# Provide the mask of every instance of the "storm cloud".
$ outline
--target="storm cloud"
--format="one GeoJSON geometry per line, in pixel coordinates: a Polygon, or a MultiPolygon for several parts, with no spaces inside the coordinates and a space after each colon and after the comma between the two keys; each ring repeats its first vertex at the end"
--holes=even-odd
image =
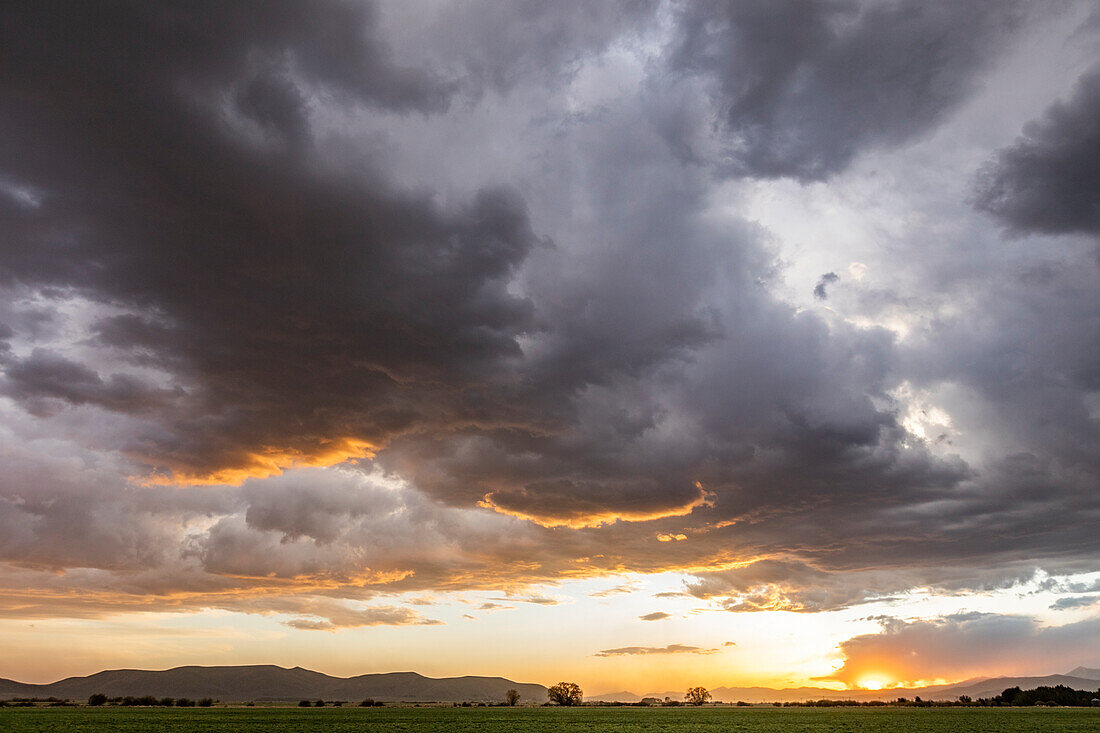
{"type": "Polygon", "coordinates": [[[865,148],[902,144],[932,128],[971,91],[976,77],[1021,18],[1017,3],[991,2],[963,5],[941,2],[793,2],[779,6],[765,1],[734,2],[716,0],[682,5],[678,41],[672,58],[675,68],[708,77],[718,102],[718,112],[729,137],[724,166],[731,174],[770,177],[788,176],[807,181],[824,179],[842,170],[865,148]]]}
{"type": "Polygon", "coordinates": [[[1100,233],[1100,166],[1097,162],[1100,140],[1100,69],[1092,69],[1079,80],[1070,98],[1054,104],[1038,119],[1028,123],[1019,139],[1012,145],[999,151],[994,159],[983,168],[978,183],[977,205],[1019,231],[1051,233],[1100,233]]]}
{"type": "MultiPolygon", "coordinates": [[[[414,18],[400,3],[138,3],[12,5],[0,39],[0,307],[0,615],[89,617],[116,609],[244,611],[279,616],[298,630],[432,623],[391,598],[407,592],[491,590],[485,605],[561,603],[535,586],[592,576],[675,571],[690,576],[684,592],[726,611],[835,611],[923,587],[950,594],[1094,568],[1097,552],[1097,392],[1100,388],[1095,258],[1052,234],[1096,232],[1097,72],[1087,72],[1064,101],[1043,98],[1041,117],[997,140],[953,131],[1011,44],[1041,23],[1013,3],[674,3],[451,5],[414,18]],[[800,275],[801,242],[786,240],[761,204],[794,189],[809,198],[845,176],[864,177],[893,209],[872,227],[884,254],[839,251],[800,275]],[[947,183],[936,178],[962,146],[979,162],[947,183]],[[859,277],[825,270],[858,259],[859,277]],[[1039,243],[1026,249],[1001,230],[1005,226],[1039,243]],[[905,242],[898,221],[923,228],[905,242]]],[[[673,644],[604,650],[599,656],[717,651],[673,644]]],[[[805,215],[854,205],[841,195],[805,215]]]]}

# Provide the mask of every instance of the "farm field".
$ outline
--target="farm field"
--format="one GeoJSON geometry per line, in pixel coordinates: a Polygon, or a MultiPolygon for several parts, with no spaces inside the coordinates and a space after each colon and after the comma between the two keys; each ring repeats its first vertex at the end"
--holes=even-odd
{"type": "Polygon", "coordinates": [[[646,731],[676,733],[742,732],[815,733],[839,732],[858,733],[937,733],[1094,732],[1100,729],[1100,709],[1076,708],[701,708],[409,708],[217,708],[202,709],[82,708],[10,708],[0,710],[0,729],[3,733],[192,732],[343,733],[347,732],[396,733],[440,732],[451,733],[503,733],[517,731],[581,733],[595,732],[632,733],[646,731]]]}

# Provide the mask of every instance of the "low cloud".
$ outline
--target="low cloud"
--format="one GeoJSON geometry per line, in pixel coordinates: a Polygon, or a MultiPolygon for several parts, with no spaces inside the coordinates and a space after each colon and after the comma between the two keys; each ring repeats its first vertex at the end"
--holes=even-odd
{"type": "Polygon", "coordinates": [[[602,650],[594,654],[594,656],[603,657],[647,655],[688,654],[712,654],[718,652],[718,648],[707,648],[678,644],[671,644],[664,647],[656,647],[634,646],[602,650]]]}
{"type": "Polygon", "coordinates": [[[1057,599],[1050,607],[1051,610],[1064,610],[1086,608],[1100,604],[1100,595],[1086,595],[1084,596],[1073,596],[1057,599]]]}
{"type": "Polygon", "coordinates": [[[545,606],[552,606],[559,605],[560,601],[553,598],[542,596],[507,596],[494,598],[491,600],[498,601],[519,602],[545,606]]]}
{"type": "Polygon", "coordinates": [[[646,621],[654,621],[663,620],[671,617],[671,614],[664,612],[651,612],[637,617],[641,620],[646,621]]]}
{"type": "Polygon", "coordinates": [[[609,597],[619,595],[626,595],[637,591],[642,585],[637,582],[633,581],[621,584],[602,590],[593,592],[587,595],[597,598],[609,597]]]}
{"type": "Polygon", "coordinates": [[[302,630],[316,630],[335,631],[339,629],[378,626],[443,625],[442,621],[426,618],[411,609],[399,606],[383,605],[355,608],[325,598],[292,604],[286,611],[302,614],[298,617],[284,622],[285,625],[302,630]]]}
{"type": "Polygon", "coordinates": [[[478,606],[478,610],[488,611],[509,610],[514,610],[515,606],[509,606],[492,602],[486,602],[478,606]]]}

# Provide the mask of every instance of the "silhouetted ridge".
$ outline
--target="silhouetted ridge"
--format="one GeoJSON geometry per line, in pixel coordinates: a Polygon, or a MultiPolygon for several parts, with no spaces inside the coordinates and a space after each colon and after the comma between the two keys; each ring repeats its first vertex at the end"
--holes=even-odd
{"type": "Polygon", "coordinates": [[[285,668],[272,665],[247,666],[188,666],[159,671],[126,669],[105,671],[84,677],[70,677],[51,684],[35,685],[0,679],[0,696],[53,696],[81,701],[93,694],[101,693],[110,697],[151,695],[157,697],[215,698],[226,701],[323,699],[355,701],[370,697],[378,700],[423,702],[502,701],[508,689],[518,689],[522,701],[541,702],[546,700],[546,688],[541,685],[520,683],[498,677],[467,676],[452,678],[429,678],[414,672],[368,674],[347,678],[335,677],[299,667],[285,668]]]}

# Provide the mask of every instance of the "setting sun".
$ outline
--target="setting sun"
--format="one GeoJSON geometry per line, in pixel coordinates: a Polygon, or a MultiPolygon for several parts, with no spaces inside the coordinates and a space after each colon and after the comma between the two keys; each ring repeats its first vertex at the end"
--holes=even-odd
{"type": "Polygon", "coordinates": [[[859,686],[864,689],[871,690],[882,690],[886,685],[881,679],[866,679],[859,682],[859,686]]]}

